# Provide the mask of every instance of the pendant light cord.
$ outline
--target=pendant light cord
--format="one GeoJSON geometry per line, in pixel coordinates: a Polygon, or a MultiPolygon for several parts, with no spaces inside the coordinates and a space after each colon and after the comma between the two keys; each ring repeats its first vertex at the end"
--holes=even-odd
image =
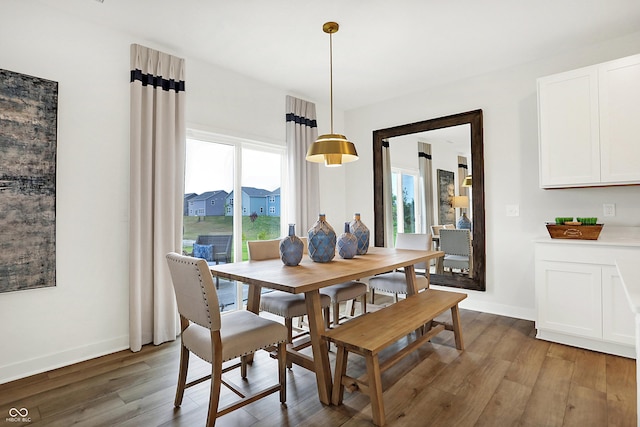
{"type": "Polygon", "coordinates": [[[333,127],[333,81],[332,71],[333,67],[332,62],[332,34],[334,33],[329,33],[330,37],[330,113],[331,111],[330,124],[331,134],[335,133],[334,132],[333,127]]]}

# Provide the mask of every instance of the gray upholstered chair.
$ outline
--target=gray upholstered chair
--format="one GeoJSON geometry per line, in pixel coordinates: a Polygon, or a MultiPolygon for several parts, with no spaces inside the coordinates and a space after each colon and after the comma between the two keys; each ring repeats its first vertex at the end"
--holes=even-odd
{"type": "MultiPolygon", "coordinates": [[[[294,340],[303,334],[293,336],[293,319],[308,315],[304,294],[294,294],[276,290],[267,292],[261,294],[260,301],[260,310],[279,316],[284,318],[287,331],[287,342],[292,345],[294,340]]],[[[263,240],[247,241],[248,255],[250,260],[280,259],[279,249],[280,239],[271,239],[269,240],[263,240]]],[[[330,297],[324,295],[320,295],[321,303],[324,313],[326,326],[328,327],[329,309],[331,302],[330,297]]],[[[305,343],[302,347],[295,347],[299,349],[309,345],[305,343]]],[[[291,363],[287,363],[287,367],[291,368],[291,363]]]]}
{"type": "Polygon", "coordinates": [[[444,268],[466,270],[471,271],[472,267],[471,246],[471,235],[469,230],[449,229],[440,230],[440,248],[445,254],[443,261],[444,268]]]}
{"type": "MultiPolygon", "coordinates": [[[[408,288],[404,271],[394,271],[374,276],[369,279],[369,286],[371,294],[371,303],[374,303],[375,290],[393,294],[395,302],[399,301],[397,296],[408,293],[408,288]]],[[[405,249],[429,251],[432,250],[432,243],[431,234],[415,234],[397,233],[395,248],[400,249],[405,249]]],[[[429,263],[424,262],[413,265],[416,271],[416,279],[418,290],[429,288],[429,263]]]]}
{"type": "Polygon", "coordinates": [[[170,253],[166,256],[170,271],[177,302],[181,325],[181,343],[180,364],[177,389],[174,403],[177,408],[181,405],[185,389],[210,378],[211,382],[207,426],[214,426],[216,418],[255,401],[269,394],[279,391],[281,404],[286,402],[286,377],[285,373],[287,329],[280,323],[265,319],[251,312],[243,310],[220,314],[217,294],[207,262],[203,259],[170,253]],[[222,380],[222,374],[241,366],[241,378],[246,378],[246,356],[260,349],[272,348],[277,345],[278,357],[278,383],[263,389],[249,396],[222,380]],[[186,383],[190,352],[212,364],[211,375],[186,383]],[[218,408],[221,384],[225,385],[242,398],[223,408],[218,408]],[[240,357],[240,362],[224,368],[222,363],[240,357]]]}

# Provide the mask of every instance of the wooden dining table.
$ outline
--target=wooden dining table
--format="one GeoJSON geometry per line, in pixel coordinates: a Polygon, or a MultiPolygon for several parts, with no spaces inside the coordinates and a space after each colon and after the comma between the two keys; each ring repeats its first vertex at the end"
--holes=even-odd
{"type": "Polygon", "coordinates": [[[400,268],[404,268],[410,296],[417,293],[414,264],[441,257],[445,254],[440,251],[423,251],[370,247],[367,254],[357,256],[352,259],[343,259],[337,256],[329,263],[316,263],[306,255],[297,267],[285,266],[280,259],[248,261],[210,266],[211,274],[217,277],[242,282],[249,285],[247,309],[255,313],[259,313],[261,289],[263,287],[295,294],[304,293],[309,323],[309,333],[313,357],[301,353],[288,346],[286,355],[292,362],[315,372],[320,402],[329,405],[331,398],[332,381],[327,342],[323,339],[324,325],[319,290],[325,287],[353,280],[361,279],[400,268]]]}

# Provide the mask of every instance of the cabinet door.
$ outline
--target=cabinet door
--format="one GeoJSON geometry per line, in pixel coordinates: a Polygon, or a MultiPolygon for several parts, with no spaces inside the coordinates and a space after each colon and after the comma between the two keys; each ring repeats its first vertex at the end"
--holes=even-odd
{"type": "Polygon", "coordinates": [[[546,261],[538,261],[536,269],[537,322],[536,326],[540,329],[571,334],[574,335],[602,339],[601,267],[592,265],[575,263],[546,261]]]}
{"type": "Polygon", "coordinates": [[[615,267],[603,267],[602,272],[603,336],[604,340],[618,343],[635,345],[635,317],[631,309],[628,301],[618,272],[615,267]]]}
{"type": "Polygon", "coordinates": [[[598,81],[597,67],[593,66],[538,79],[539,148],[540,165],[540,184],[541,188],[566,187],[600,183],[599,123],[598,110],[598,81]]]}
{"type": "Polygon", "coordinates": [[[599,69],[600,125],[601,168],[601,182],[606,183],[628,183],[640,181],[640,143],[638,138],[640,111],[640,54],[615,61],[611,61],[601,65],[599,69]]]}

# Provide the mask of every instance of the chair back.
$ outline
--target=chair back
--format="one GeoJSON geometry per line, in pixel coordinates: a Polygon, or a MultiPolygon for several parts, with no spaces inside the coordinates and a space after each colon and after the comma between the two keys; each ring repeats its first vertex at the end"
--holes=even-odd
{"type": "Polygon", "coordinates": [[[220,330],[220,322],[219,302],[212,275],[205,260],[170,252],[166,257],[171,275],[179,313],[183,317],[194,323],[212,330],[220,330]]]}
{"type": "Polygon", "coordinates": [[[248,256],[250,260],[260,260],[275,259],[280,258],[279,245],[281,239],[272,239],[268,240],[261,240],[247,241],[248,256]]]}
{"type": "Polygon", "coordinates": [[[432,236],[439,236],[439,231],[445,227],[442,225],[431,225],[432,236]]]}
{"type": "Polygon", "coordinates": [[[446,229],[456,229],[455,224],[447,224],[443,225],[443,228],[446,229]]]}
{"type": "MultiPolygon", "coordinates": [[[[395,248],[400,249],[417,250],[430,251],[432,248],[432,238],[431,234],[422,234],[398,233],[396,237],[396,241],[395,248]]],[[[422,262],[414,265],[414,268],[429,270],[426,262],[422,262]]]]}
{"type": "Polygon", "coordinates": [[[465,229],[445,229],[440,230],[440,248],[444,253],[449,255],[470,256],[471,250],[470,231],[465,229]]]}

